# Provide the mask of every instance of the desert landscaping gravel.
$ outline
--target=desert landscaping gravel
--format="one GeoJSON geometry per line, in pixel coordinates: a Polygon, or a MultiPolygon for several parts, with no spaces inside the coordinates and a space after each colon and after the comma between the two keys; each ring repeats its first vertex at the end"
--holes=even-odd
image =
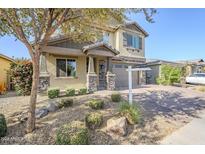
{"type": "MultiPolygon", "coordinates": [[[[64,108],[50,113],[41,119],[37,119],[37,128],[32,134],[25,134],[26,122],[18,122],[18,115],[28,111],[29,96],[16,96],[14,95],[0,96],[0,113],[4,114],[6,118],[8,126],[8,135],[0,140],[0,144],[55,144],[54,139],[56,130],[62,125],[70,122],[74,120],[84,120],[86,114],[93,111],[87,104],[87,101],[93,98],[101,98],[105,100],[105,105],[103,110],[98,110],[104,115],[104,122],[100,129],[90,130],[90,144],[157,144],[166,136],[188,123],[194,118],[198,117],[201,112],[205,110],[205,93],[188,88],[184,88],[168,86],[146,85],[133,90],[133,94],[134,102],[140,107],[141,113],[141,119],[139,123],[135,125],[129,125],[127,135],[122,137],[111,136],[106,133],[106,121],[114,116],[118,116],[117,110],[118,108],[118,103],[111,102],[110,96],[112,92],[108,91],[99,91],[93,94],[73,97],[74,101],[73,107],[64,108]]],[[[49,105],[47,96],[39,96],[38,99],[37,108],[49,105]]],[[[127,100],[128,90],[119,90],[125,100],[126,98],[127,100]]]]}

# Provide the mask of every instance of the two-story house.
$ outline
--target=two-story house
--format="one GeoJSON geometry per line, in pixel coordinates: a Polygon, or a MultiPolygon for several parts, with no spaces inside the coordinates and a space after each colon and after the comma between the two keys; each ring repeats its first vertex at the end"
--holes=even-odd
{"type": "MultiPolygon", "coordinates": [[[[78,89],[86,86],[89,90],[94,91],[104,89],[112,90],[116,88],[127,87],[128,83],[128,74],[126,70],[129,64],[135,67],[138,65],[145,63],[145,39],[148,35],[136,22],[123,24],[110,27],[110,29],[105,30],[102,41],[98,41],[93,43],[76,43],[68,38],[62,37],[55,37],[51,39],[46,47],[42,49],[42,53],[40,63],[40,81],[39,88],[42,90],[46,90],[48,86],[53,87],[59,87],[63,89],[70,87],[78,89]]],[[[134,88],[137,85],[145,82],[145,73],[141,72],[133,72],[133,84],[134,88]]]]}

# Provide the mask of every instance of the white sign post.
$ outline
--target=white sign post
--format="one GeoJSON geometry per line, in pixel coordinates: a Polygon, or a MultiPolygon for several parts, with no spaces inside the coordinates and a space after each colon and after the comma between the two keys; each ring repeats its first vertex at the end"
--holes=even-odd
{"type": "Polygon", "coordinates": [[[129,94],[129,104],[132,105],[133,101],[132,86],[132,71],[143,71],[152,70],[148,67],[142,68],[133,68],[132,70],[132,66],[128,66],[128,70],[127,68],[128,74],[128,80],[129,94]]]}
{"type": "Polygon", "coordinates": [[[132,66],[128,66],[128,79],[129,93],[129,103],[132,104],[132,66]]]}

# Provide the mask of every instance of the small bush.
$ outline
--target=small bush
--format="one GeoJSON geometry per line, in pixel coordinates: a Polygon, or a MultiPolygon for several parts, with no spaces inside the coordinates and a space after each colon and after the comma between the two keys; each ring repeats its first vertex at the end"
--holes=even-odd
{"type": "Polygon", "coordinates": [[[87,94],[87,88],[83,88],[79,89],[78,95],[79,93],[79,95],[83,95],[87,94]]]}
{"type": "Polygon", "coordinates": [[[128,122],[128,123],[133,124],[134,124],[138,123],[139,119],[139,111],[137,106],[133,105],[131,105],[127,102],[122,102],[120,103],[119,112],[121,116],[125,116],[128,122]]]}
{"type": "Polygon", "coordinates": [[[66,96],[74,96],[75,94],[75,89],[71,88],[67,89],[66,90],[66,96]]]}
{"type": "Polygon", "coordinates": [[[78,121],[74,121],[70,123],[62,126],[57,132],[56,137],[56,144],[65,145],[87,145],[88,143],[88,130],[82,122],[78,121]]]}
{"type": "Polygon", "coordinates": [[[121,97],[120,93],[115,93],[111,95],[111,100],[114,102],[120,102],[121,101],[121,97]]]}
{"type": "Polygon", "coordinates": [[[198,91],[205,92],[205,87],[202,86],[198,88],[198,91]]]}
{"type": "Polygon", "coordinates": [[[60,89],[58,88],[52,88],[47,90],[49,91],[46,93],[48,93],[48,97],[51,99],[59,97],[60,91],[60,89]]]}
{"type": "Polygon", "coordinates": [[[94,99],[89,101],[89,106],[93,109],[102,109],[104,105],[104,101],[99,99],[94,99]]]}
{"type": "Polygon", "coordinates": [[[6,117],[2,114],[0,114],[0,138],[6,136],[7,130],[7,126],[5,118],[6,117]]]}
{"type": "Polygon", "coordinates": [[[62,98],[59,103],[58,106],[59,108],[68,107],[72,106],[73,104],[73,99],[66,98],[62,98]]]}
{"type": "Polygon", "coordinates": [[[91,114],[87,114],[85,118],[86,125],[91,129],[96,129],[94,128],[100,127],[103,122],[103,118],[102,114],[98,113],[89,113],[91,114]]]}

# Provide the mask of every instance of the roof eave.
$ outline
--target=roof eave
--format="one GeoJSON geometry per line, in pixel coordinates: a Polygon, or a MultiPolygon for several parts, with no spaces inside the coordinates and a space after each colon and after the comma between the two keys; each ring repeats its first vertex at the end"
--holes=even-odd
{"type": "Polygon", "coordinates": [[[17,62],[13,59],[5,55],[1,54],[0,53],[0,57],[1,57],[5,59],[14,63],[15,63],[17,62]]]}
{"type": "Polygon", "coordinates": [[[114,49],[111,47],[106,43],[102,42],[98,42],[98,44],[96,45],[90,45],[90,48],[89,45],[82,48],[82,51],[85,52],[88,50],[91,50],[98,47],[102,47],[102,46],[108,49],[116,55],[120,54],[120,52],[115,49],[114,49]]]}
{"type": "Polygon", "coordinates": [[[122,27],[126,27],[124,26],[129,25],[133,24],[140,29],[140,31],[146,36],[144,37],[148,37],[150,35],[138,24],[136,23],[138,22],[128,22],[130,23],[121,24],[117,26],[116,26],[115,30],[117,30],[122,27]]]}

